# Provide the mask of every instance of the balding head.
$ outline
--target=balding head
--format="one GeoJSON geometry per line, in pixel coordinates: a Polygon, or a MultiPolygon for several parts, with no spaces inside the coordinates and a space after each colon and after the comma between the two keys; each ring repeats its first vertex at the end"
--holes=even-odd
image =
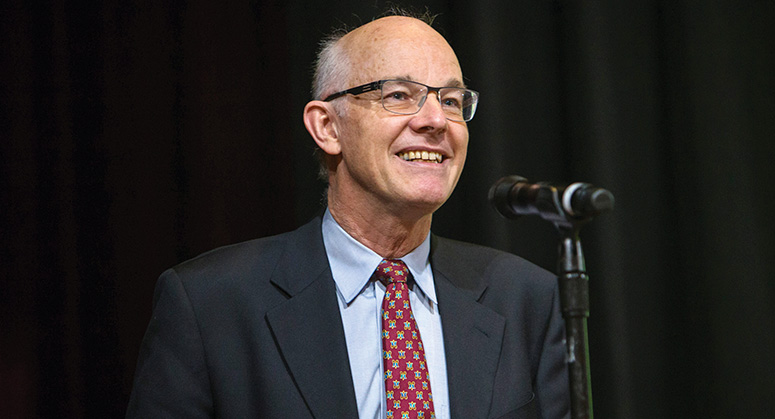
{"type": "MultiPolygon", "coordinates": [[[[321,100],[332,93],[361,83],[375,73],[376,67],[385,64],[384,58],[388,49],[401,49],[423,47],[445,52],[447,56],[452,58],[458,67],[457,60],[452,49],[443,37],[429,25],[433,18],[426,15],[423,20],[406,16],[388,16],[372,21],[349,32],[339,31],[322,41],[318,57],[313,85],[313,99],[321,100]]],[[[395,74],[396,78],[402,74],[395,74]]]]}

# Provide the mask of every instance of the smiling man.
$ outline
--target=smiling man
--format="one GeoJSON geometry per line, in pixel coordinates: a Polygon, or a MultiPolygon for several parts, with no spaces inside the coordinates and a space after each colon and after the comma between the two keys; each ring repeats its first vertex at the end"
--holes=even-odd
{"type": "Polygon", "coordinates": [[[446,240],[430,234],[432,215],[451,195],[464,166],[468,142],[467,123],[475,114],[479,93],[466,87],[455,53],[442,36],[421,19],[390,15],[324,41],[319,56],[314,86],[314,99],[304,109],[304,123],[318,147],[329,186],[325,213],[293,232],[215,250],[164,272],[156,288],[153,316],[141,348],[128,417],[404,418],[564,418],[569,416],[568,382],[555,276],[515,256],[483,247],[446,240]]]}
{"type": "Polygon", "coordinates": [[[392,16],[377,20],[352,31],[322,50],[315,90],[327,98],[323,101],[311,101],[305,109],[305,124],[317,144],[325,153],[329,184],[328,206],[332,216],[349,235],[384,257],[401,257],[417,247],[426,237],[430,229],[432,215],[450,196],[459,178],[465,161],[468,139],[466,120],[472,118],[476,107],[478,93],[463,88],[462,73],[455,54],[443,37],[422,21],[408,17],[392,16]],[[441,89],[429,89],[429,86],[445,86],[441,89]],[[328,73],[338,76],[324,78],[328,73]]]}

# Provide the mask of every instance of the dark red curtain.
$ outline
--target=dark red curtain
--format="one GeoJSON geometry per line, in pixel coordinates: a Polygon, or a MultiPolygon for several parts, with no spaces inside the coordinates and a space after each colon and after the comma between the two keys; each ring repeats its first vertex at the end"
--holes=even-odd
{"type": "MultiPolygon", "coordinates": [[[[773,229],[775,158],[775,4],[771,1],[505,1],[467,2],[450,0],[419,3],[440,14],[436,25],[457,51],[469,85],[482,92],[482,104],[471,126],[469,160],[457,190],[433,220],[435,233],[513,251],[553,271],[557,238],[552,226],[540,219],[503,220],[488,206],[487,188],[502,175],[518,174],[534,180],[589,181],[615,193],[617,210],[594,221],[582,233],[591,280],[592,314],[589,320],[595,414],[602,418],[769,418],[775,371],[775,282],[773,229]]],[[[216,246],[290,230],[321,210],[322,184],[317,179],[311,143],[301,121],[317,40],[334,25],[358,25],[383,11],[386,2],[231,1],[226,3],[178,0],[164,3],[112,2],[5,2],[0,8],[0,276],[0,410],[4,417],[114,417],[123,415],[157,276],[166,268],[216,246]]]]}

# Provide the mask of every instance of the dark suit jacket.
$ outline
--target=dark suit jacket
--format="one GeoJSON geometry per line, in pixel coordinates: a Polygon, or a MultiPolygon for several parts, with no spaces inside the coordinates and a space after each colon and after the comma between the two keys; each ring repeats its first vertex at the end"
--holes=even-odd
{"type": "MultiPolygon", "coordinates": [[[[152,318],[142,344],[127,417],[320,418],[357,418],[357,407],[334,283],[322,241],[320,217],[295,231],[214,250],[163,273],[156,287],[152,318]]],[[[431,259],[444,336],[452,418],[569,418],[568,377],[555,276],[513,255],[487,248],[432,236],[431,259]]]]}

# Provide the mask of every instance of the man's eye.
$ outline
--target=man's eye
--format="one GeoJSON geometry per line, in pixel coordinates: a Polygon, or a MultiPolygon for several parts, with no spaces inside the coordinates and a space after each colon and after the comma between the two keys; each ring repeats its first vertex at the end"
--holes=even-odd
{"type": "Polygon", "coordinates": [[[388,96],[386,96],[393,100],[408,100],[411,98],[409,94],[405,92],[400,91],[396,91],[394,92],[390,92],[388,96]]]}
{"type": "Polygon", "coordinates": [[[461,101],[456,98],[447,97],[449,98],[443,98],[443,104],[445,107],[449,107],[458,109],[462,108],[462,104],[461,101]]]}

